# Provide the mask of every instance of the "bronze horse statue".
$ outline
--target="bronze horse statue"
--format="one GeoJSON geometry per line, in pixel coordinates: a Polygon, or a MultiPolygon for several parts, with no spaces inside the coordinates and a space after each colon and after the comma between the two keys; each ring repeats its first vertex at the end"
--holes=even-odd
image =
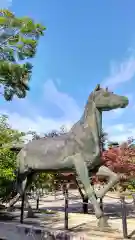
{"type": "MultiPolygon", "coordinates": [[[[85,193],[88,197],[92,204],[96,215],[97,219],[101,219],[103,217],[103,213],[99,203],[98,204],[97,198],[103,198],[110,188],[112,188],[119,180],[119,176],[108,168],[104,166],[101,160],[100,151],[100,141],[101,133],[102,125],[101,127],[102,112],[111,110],[119,108],[125,108],[128,104],[128,98],[126,97],[115,94],[107,89],[101,88],[99,84],[95,89],[89,96],[85,108],[83,115],[79,121],[73,125],[70,131],[62,135],[51,138],[44,139],[34,140],[26,144],[21,150],[17,156],[17,190],[19,195],[24,196],[27,188],[30,185],[33,175],[39,172],[58,172],[74,171],[79,177],[84,187],[85,193]],[[93,171],[98,175],[109,177],[108,183],[105,188],[95,193],[89,179],[89,172],[93,171]]],[[[13,206],[13,199],[12,204],[13,206]]]]}

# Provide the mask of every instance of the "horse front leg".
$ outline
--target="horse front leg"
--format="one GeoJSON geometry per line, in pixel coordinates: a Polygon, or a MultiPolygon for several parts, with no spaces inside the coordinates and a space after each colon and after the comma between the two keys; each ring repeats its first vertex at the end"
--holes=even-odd
{"type": "Polygon", "coordinates": [[[82,155],[80,154],[75,154],[77,155],[73,156],[73,161],[75,168],[76,171],[81,181],[84,186],[84,187],[86,194],[90,200],[94,208],[96,217],[98,219],[102,217],[103,215],[103,213],[100,207],[100,204],[98,203],[94,192],[93,189],[92,185],[90,183],[89,179],[88,170],[84,159],[82,155]]]}
{"type": "Polygon", "coordinates": [[[119,182],[120,178],[119,176],[107,167],[105,166],[101,166],[98,171],[96,175],[98,176],[102,176],[110,178],[109,179],[109,181],[107,185],[102,189],[97,192],[96,195],[99,198],[103,198],[108,191],[119,182]]]}
{"type": "MultiPolygon", "coordinates": [[[[34,213],[28,199],[27,193],[25,197],[26,206],[27,210],[28,210],[27,215],[28,218],[32,218],[34,215],[34,213]]],[[[29,190],[31,183],[32,185],[32,181],[33,181],[35,176],[37,175],[33,173],[30,173],[27,178],[27,184],[26,188],[28,192],[28,188],[29,190]]]]}

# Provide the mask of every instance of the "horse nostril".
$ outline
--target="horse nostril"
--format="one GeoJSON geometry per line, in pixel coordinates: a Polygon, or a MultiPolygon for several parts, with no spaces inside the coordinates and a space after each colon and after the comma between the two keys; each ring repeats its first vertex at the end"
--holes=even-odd
{"type": "Polygon", "coordinates": [[[121,103],[122,107],[121,105],[122,108],[126,107],[129,103],[129,102],[128,98],[123,96],[122,99],[122,105],[121,103]]]}

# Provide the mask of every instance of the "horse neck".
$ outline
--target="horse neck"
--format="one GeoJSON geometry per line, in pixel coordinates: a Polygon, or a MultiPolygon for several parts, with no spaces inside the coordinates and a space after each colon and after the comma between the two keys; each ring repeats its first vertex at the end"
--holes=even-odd
{"type": "Polygon", "coordinates": [[[71,129],[71,132],[73,132],[77,130],[79,129],[77,128],[83,128],[85,132],[86,131],[89,132],[89,129],[91,131],[92,126],[94,129],[95,134],[97,135],[98,139],[101,137],[102,124],[102,112],[97,109],[96,107],[94,108],[90,107],[92,108],[85,108],[85,110],[80,120],[76,123],[75,123],[71,129]]]}
{"type": "Polygon", "coordinates": [[[102,111],[100,111],[100,110],[96,108],[96,119],[97,125],[98,135],[100,138],[101,140],[102,126],[102,111]]]}
{"type": "Polygon", "coordinates": [[[78,130],[83,128],[83,131],[86,131],[88,134],[89,136],[89,132],[93,131],[92,130],[93,127],[94,129],[94,133],[96,140],[97,138],[99,142],[98,143],[101,148],[100,139],[101,139],[102,121],[102,112],[98,109],[96,107],[95,103],[93,102],[90,103],[92,104],[88,103],[87,103],[83,114],[81,118],[78,122],[74,124],[70,131],[70,133],[76,132],[77,135],[78,131],[78,130]]]}

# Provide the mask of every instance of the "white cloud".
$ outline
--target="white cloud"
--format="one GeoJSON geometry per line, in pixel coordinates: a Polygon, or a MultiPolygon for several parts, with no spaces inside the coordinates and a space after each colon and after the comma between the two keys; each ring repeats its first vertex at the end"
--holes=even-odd
{"type": "MultiPolygon", "coordinates": [[[[25,132],[30,131],[36,131],[37,133],[42,134],[50,131],[54,129],[58,131],[63,124],[67,130],[71,130],[70,129],[74,123],[75,122],[69,121],[71,120],[57,119],[47,118],[40,116],[35,116],[35,118],[33,118],[25,117],[17,113],[13,113],[6,111],[0,111],[0,114],[7,114],[9,117],[9,122],[11,126],[15,129],[17,129],[25,132]]],[[[104,128],[105,132],[107,132],[109,141],[116,141],[121,142],[125,141],[131,136],[135,136],[135,128],[131,125],[133,124],[115,124],[117,125],[112,125],[104,128]]],[[[30,135],[25,138],[31,140],[31,137],[30,135]]]]}
{"type": "Polygon", "coordinates": [[[129,101],[129,105],[130,104],[133,102],[133,98],[134,98],[133,94],[129,93],[124,95],[127,97],[128,97],[129,101]]]}
{"type": "MultiPolygon", "coordinates": [[[[18,103],[14,105],[14,109],[13,107],[11,112],[10,108],[10,104],[13,104],[13,102],[7,102],[3,109],[0,109],[0,114],[7,114],[9,117],[9,122],[13,128],[26,132],[29,131],[35,131],[40,134],[43,133],[48,132],[52,130],[59,130],[61,126],[65,126],[68,131],[74,123],[80,119],[82,112],[83,114],[83,108],[82,111],[73,97],[64,92],[59,91],[52,80],[48,80],[44,86],[44,95],[45,101],[42,102],[40,108],[44,106],[44,102],[46,107],[48,101],[56,105],[56,112],[58,108],[62,110],[63,114],[61,118],[53,118],[44,116],[41,112],[38,111],[36,107],[31,104],[27,99],[22,100],[18,100],[18,103]]],[[[123,141],[127,139],[127,137],[135,135],[135,130],[131,124],[127,125],[122,124],[118,124],[113,126],[103,128],[109,134],[109,138],[113,141],[113,140],[118,141],[123,141]]],[[[103,117],[103,123],[106,122],[105,126],[110,122],[110,118],[117,118],[122,116],[124,109],[119,109],[111,111],[110,110],[110,114],[106,113],[106,118],[103,117]]]]}
{"type": "Polygon", "coordinates": [[[54,104],[61,110],[62,110],[64,118],[69,118],[74,121],[79,119],[81,114],[81,111],[79,107],[74,98],[73,98],[68,94],[64,92],[60,92],[57,88],[52,80],[47,80],[44,86],[44,95],[46,100],[54,104]]]}
{"type": "MultiPolygon", "coordinates": [[[[63,125],[67,131],[72,127],[73,123],[72,121],[65,120],[61,119],[57,119],[47,118],[40,116],[35,116],[35,118],[25,117],[15,112],[12,113],[5,110],[6,111],[2,110],[4,111],[0,111],[0,114],[4,114],[8,115],[9,119],[9,123],[12,128],[22,131],[26,132],[31,131],[35,131],[39,134],[41,135],[48,132],[52,130],[60,130],[60,129],[63,125]]],[[[31,135],[27,135],[25,139],[27,140],[31,140],[31,135]]]]}
{"type": "Polygon", "coordinates": [[[115,116],[115,118],[122,116],[125,111],[124,107],[123,109],[121,108],[118,109],[116,109],[112,110],[112,114],[116,115],[115,116]]]}
{"type": "Polygon", "coordinates": [[[118,84],[129,81],[130,80],[135,76],[135,59],[134,57],[130,57],[130,58],[120,63],[116,64],[117,63],[112,63],[111,65],[110,72],[110,76],[108,76],[108,77],[104,79],[103,84],[105,86],[109,86],[114,87],[118,84]]]}
{"type": "Polygon", "coordinates": [[[107,122],[118,119],[121,117],[122,117],[122,116],[125,112],[127,109],[128,108],[118,108],[120,109],[115,109],[108,112],[109,111],[105,112],[107,111],[103,112],[103,124],[105,120],[106,123],[107,122]]]}
{"type": "Polygon", "coordinates": [[[63,121],[63,119],[57,119],[47,118],[40,116],[36,116],[35,118],[25,117],[15,112],[12,113],[7,111],[8,110],[2,110],[4,111],[0,111],[0,114],[4,114],[8,115],[10,124],[14,129],[18,129],[25,132],[30,131],[35,131],[38,133],[44,133],[50,131],[54,129],[61,129],[59,128],[63,125],[66,126],[67,129],[70,129],[73,123],[73,122],[67,120],[63,121]]]}
{"type": "MultiPolygon", "coordinates": [[[[42,134],[50,131],[53,129],[59,130],[62,125],[64,125],[68,131],[71,128],[74,122],[73,122],[69,120],[58,119],[46,118],[41,116],[37,116],[34,118],[25,117],[17,113],[12,113],[5,110],[6,111],[2,110],[4,111],[0,111],[0,114],[7,114],[9,117],[9,122],[11,126],[15,129],[17,129],[25,132],[30,131],[35,131],[40,134],[42,134]]],[[[111,141],[116,141],[121,142],[126,141],[128,137],[133,136],[135,136],[135,128],[130,124],[124,125],[126,124],[117,124],[112,126],[103,128],[106,130],[104,131],[108,133],[108,139],[111,141]]],[[[27,136],[26,139],[31,139],[31,136],[27,136]]]]}
{"type": "MultiPolygon", "coordinates": [[[[11,110],[13,111],[8,110],[9,106],[13,102],[9,103],[7,101],[7,109],[0,109],[0,114],[7,114],[9,117],[9,122],[12,127],[16,129],[18,129],[25,132],[30,131],[35,131],[38,133],[44,133],[48,132],[52,130],[59,130],[61,126],[65,126],[68,131],[76,121],[78,121],[81,115],[81,111],[75,100],[69,95],[67,93],[61,92],[58,90],[52,80],[48,80],[45,85],[44,88],[44,94],[46,101],[46,102],[50,102],[56,105],[56,112],[58,108],[62,110],[63,114],[62,117],[58,118],[45,117],[37,112],[34,105],[33,107],[27,99],[21,100],[23,101],[20,100],[17,105],[17,109],[11,110]],[[26,115],[22,114],[17,111],[19,108],[23,110],[22,107],[26,107],[26,115]],[[31,110],[33,110],[33,114],[31,114],[31,110]],[[27,110],[28,110],[30,111],[29,115],[27,110]]],[[[42,106],[44,106],[44,102],[42,102],[42,106]]]]}
{"type": "Polygon", "coordinates": [[[116,131],[120,132],[123,132],[125,129],[125,125],[123,124],[117,124],[115,125],[114,125],[110,127],[107,128],[108,131],[113,132],[118,132],[116,131]]]}
{"type": "Polygon", "coordinates": [[[0,8],[2,9],[6,9],[12,5],[12,0],[0,0],[0,8]]]}
{"type": "MultiPolygon", "coordinates": [[[[121,108],[117,109],[115,109],[109,112],[109,116],[111,119],[115,119],[121,117],[125,111],[124,107],[123,109],[121,108]]],[[[107,115],[108,118],[108,112],[106,113],[107,115]]]]}
{"type": "Polygon", "coordinates": [[[127,140],[129,138],[127,137],[135,136],[135,126],[134,128],[133,124],[129,123],[131,124],[117,124],[112,126],[112,124],[110,127],[106,127],[105,130],[108,134],[108,139],[111,141],[123,142],[127,140]]]}

